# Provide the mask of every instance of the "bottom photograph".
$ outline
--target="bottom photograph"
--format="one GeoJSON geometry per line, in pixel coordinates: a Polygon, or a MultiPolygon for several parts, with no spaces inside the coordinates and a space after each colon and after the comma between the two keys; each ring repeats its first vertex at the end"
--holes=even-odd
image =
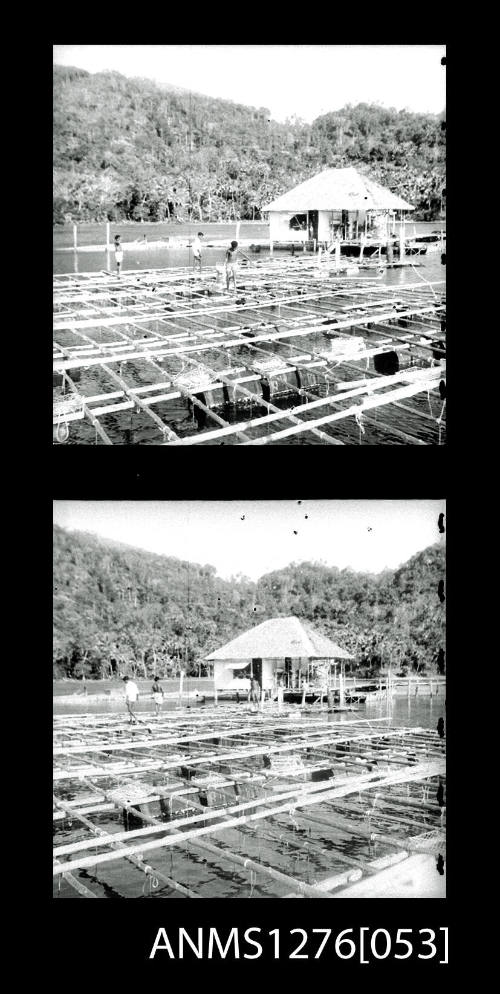
{"type": "Polygon", "coordinates": [[[54,501],[53,546],[53,898],[442,898],[446,896],[446,785],[445,500],[274,500],[54,501]]]}

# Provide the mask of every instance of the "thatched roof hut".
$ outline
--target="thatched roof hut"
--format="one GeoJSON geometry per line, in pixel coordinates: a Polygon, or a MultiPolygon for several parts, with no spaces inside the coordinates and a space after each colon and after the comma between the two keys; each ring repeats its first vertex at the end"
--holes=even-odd
{"type": "Polygon", "coordinates": [[[264,211],[287,211],[300,212],[318,210],[346,210],[350,211],[383,210],[414,210],[414,206],[394,194],[388,189],[358,172],[354,167],[347,168],[329,168],[303,182],[265,206],[264,211]]]}
{"type": "Polygon", "coordinates": [[[208,655],[206,659],[214,662],[214,676],[217,687],[222,688],[243,687],[243,680],[248,681],[254,674],[264,687],[271,687],[277,674],[283,674],[288,684],[296,685],[300,674],[310,676],[311,668],[321,661],[332,663],[338,660],[354,659],[345,649],[312,628],[309,624],[294,616],[270,619],[245,632],[208,655]]]}
{"type": "Polygon", "coordinates": [[[329,168],[301,183],[264,207],[269,216],[271,241],[307,241],[311,239],[321,242],[329,242],[333,237],[356,238],[364,230],[365,234],[375,227],[387,229],[388,217],[394,218],[397,211],[403,217],[403,212],[414,210],[414,206],[373,180],[362,174],[352,167],[344,168],[329,168]]]}

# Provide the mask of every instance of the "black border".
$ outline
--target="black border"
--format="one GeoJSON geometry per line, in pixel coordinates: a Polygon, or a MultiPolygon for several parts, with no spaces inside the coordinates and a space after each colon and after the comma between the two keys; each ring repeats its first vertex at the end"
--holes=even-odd
{"type": "MultiPolygon", "coordinates": [[[[435,448],[403,447],[337,447],[326,460],[323,447],[290,446],[252,449],[243,458],[241,446],[225,446],[194,449],[151,447],[54,447],[48,432],[42,448],[41,478],[44,533],[47,537],[47,562],[51,562],[51,504],[53,499],[341,499],[386,499],[447,498],[447,531],[451,530],[446,589],[449,628],[457,589],[458,557],[457,541],[461,499],[456,500],[449,465],[456,431],[452,401],[447,447],[435,448]]],[[[185,901],[143,902],[134,909],[130,902],[71,902],[53,900],[50,860],[37,896],[38,914],[49,921],[52,943],[43,947],[42,958],[48,954],[59,976],[75,977],[81,964],[82,980],[100,985],[106,980],[148,984],[152,982],[210,983],[216,974],[223,980],[251,980],[260,975],[304,982],[318,968],[333,982],[355,975],[370,981],[376,974],[406,980],[410,974],[423,981],[436,973],[442,983],[445,968],[432,961],[382,961],[368,967],[336,960],[227,961],[147,959],[158,927],[210,925],[224,927],[257,925],[265,929],[330,927],[335,930],[356,926],[423,928],[450,925],[450,958],[456,957],[459,910],[458,865],[455,854],[456,836],[451,828],[448,844],[447,868],[448,896],[444,901],[343,900],[333,908],[324,901],[185,901]]],[[[232,10],[211,9],[209,29],[193,14],[188,29],[171,18],[154,39],[130,38],[131,32],[118,8],[113,8],[110,29],[99,20],[99,44],[159,43],[167,34],[169,44],[264,43],[285,44],[318,44],[318,24],[288,7],[283,17],[258,8],[240,10],[248,24],[246,32],[218,22],[232,19],[232,10]],[[290,38],[290,21],[300,17],[300,31],[290,38]],[[271,22],[256,32],[254,25],[271,22]]],[[[439,25],[446,12],[432,12],[432,28],[419,30],[420,14],[413,8],[412,31],[401,26],[401,14],[395,9],[387,9],[388,24],[381,24],[379,8],[367,19],[350,12],[355,26],[344,29],[339,11],[333,10],[324,44],[446,44],[450,54],[449,31],[439,25]]],[[[52,74],[52,44],[65,42],[96,43],[86,17],[87,30],[70,28],[66,12],[58,14],[41,71],[52,74]]],[[[450,750],[455,755],[454,720],[458,691],[450,670],[447,733],[450,750]]],[[[456,824],[457,808],[453,789],[458,776],[449,762],[447,792],[451,827],[456,824]]],[[[40,300],[47,300],[47,320],[52,321],[49,268],[52,262],[50,248],[47,254],[47,273],[42,272],[40,300]]],[[[47,776],[51,776],[52,731],[40,713],[41,738],[47,741],[47,776]]],[[[52,819],[44,777],[39,779],[40,810],[47,811],[48,834],[52,819]]],[[[49,684],[46,704],[51,711],[51,688],[49,684]]],[[[48,592],[46,618],[52,618],[48,592]]],[[[326,16],[323,8],[317,8],[318,19],[326,16]]],[[[447,663],[451,657],[450,637],[447,648],[447,663]]],[[[448,199],[453,183],[448,176],[448,199]]],[[[39,855],[45,866],[47,851],[39,855]]]]}

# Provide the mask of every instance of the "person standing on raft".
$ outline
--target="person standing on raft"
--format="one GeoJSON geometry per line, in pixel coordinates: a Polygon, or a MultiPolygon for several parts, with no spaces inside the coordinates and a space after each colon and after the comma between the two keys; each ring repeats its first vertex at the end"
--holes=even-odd
{"type": "Polygon", "coordinates": [[[252,677],[250,687],[249,696],[251,708],[251,711],[258,710],[258,706],[260,701],[261,694],[261,690],[260,685],[256,677],[252,677]]]}
{"type": "Polygon", "coordinates": [[[203,236],[203,232],[199,232],[193,242],[192,249],[193,247],[193,266],[195,269],[198,264],[200,275],[202,270],[202,245],[200,240],[203,236]]]}
{"type": "Polygon", "coordinates": [[[236,269],[238,261],[238,241],[233,240],[226,252],[225,261],[226,285],[227,291],[229,291],[230,280],[232,276],[235,293],[236,291],[236,269]]]}
{"type": "Polygon", "coordinates": [[[152,691],[153,701],[155,709],[155,716],[158,717],[160,713],[161,704],[163,703],[164,696],[164,692],[159,682],[158,676],[154,676],[154,681],[152,687],[152,691]]]}
{"type": "Polygon", "coordinates": [[[139,691],[136,683],[127,676],[123,676],[123,680],[125,684],[125,699],[126,705],[129,715],[129,723],[134,724],[138,722],[133,707],[139,696],[139,691]]]}
{"type": "Polygon", "coordinates": [[[114,239],[115,259],[117,270],[117,274],[120,278],[120,273],[121,267],[123,260],[123,248],[121,244],[121,235],[116,235],[114,239]]]}

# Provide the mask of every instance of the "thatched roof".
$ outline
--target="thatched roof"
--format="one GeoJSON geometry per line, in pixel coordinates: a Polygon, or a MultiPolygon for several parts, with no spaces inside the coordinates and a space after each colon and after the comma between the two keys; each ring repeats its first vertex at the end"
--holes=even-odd
{"type": "Polygon", "coordinates": [[[266,211],[291,211],[295,212],[313,210],[414,210],[414,206],[393,194],[390,190],[361,174],[355,168],[329,168],[292,189],[263,208],[266,211]]]}
{"type": "Polygon", "coordinates": [[[350,659],[354,658],[342,648],[321,634],[313,630],[310,626],[294,616],[270,619],[249,630],[207,656],[206,660],[236,660],[258,658],[323,658],[350,659]]]}

